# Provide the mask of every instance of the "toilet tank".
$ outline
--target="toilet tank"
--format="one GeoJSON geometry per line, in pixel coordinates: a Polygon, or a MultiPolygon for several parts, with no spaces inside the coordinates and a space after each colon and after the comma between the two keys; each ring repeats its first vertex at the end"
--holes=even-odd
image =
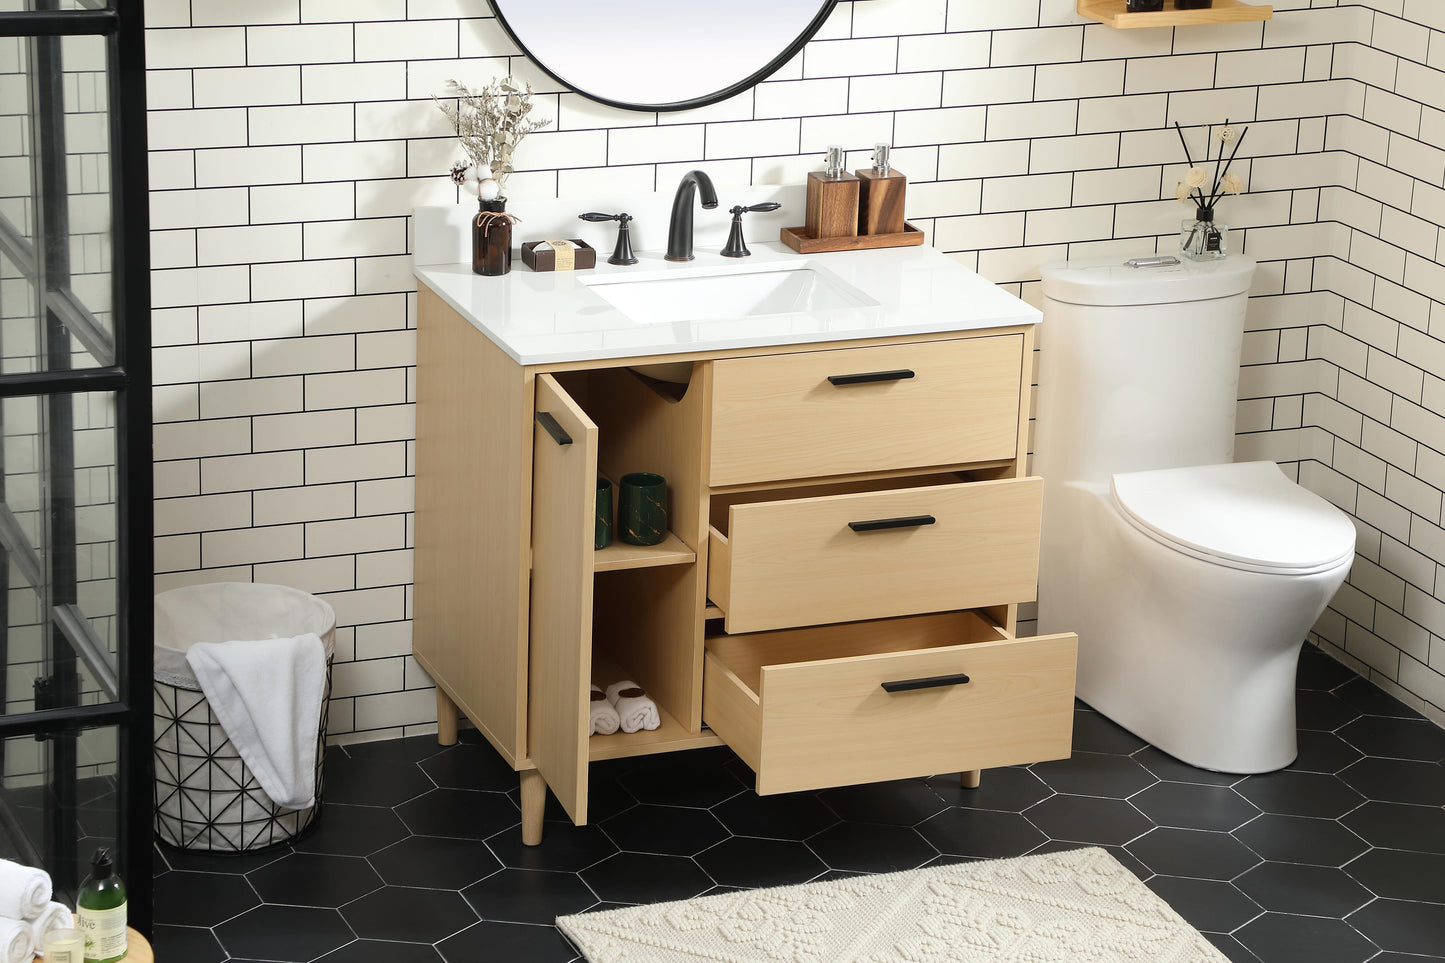
{"type": "Polygon", "coordinates": [[[1238,377],[1248,291],[1256,265],[1247,258],[1235,256],[1201,263],[1181,258],[1171,264],[1136,267],[1118,258],[1056,262],[1043,267],[1044,318],[1038,334],[1040,350],[1034,471],[1055,484],[1068,481],[1105,482],[1113,473],[1231,462],[1233,454],[1238,377]]]}

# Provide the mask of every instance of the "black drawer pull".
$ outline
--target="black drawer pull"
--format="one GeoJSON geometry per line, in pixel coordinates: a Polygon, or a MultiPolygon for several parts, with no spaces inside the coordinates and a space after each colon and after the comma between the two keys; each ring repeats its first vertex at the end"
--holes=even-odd
{"type": "Polygon", "coordinates": [[[561,426],[550,412],[541,411],[536,413],[535,417],[538,422],[559,446],[567,446],[573,444],[573,439],[561,426]]]}
{"type": "Polygon", "coordinates": [[[828,376],[827,380],[836,386],[906,380],[915,378],[915,371],[907,369],[871,372],[845,375],[828,376]]]}
{"type": "Polygon", "coordinates": [[[855,532],[863,532],[893,529],[919,527],[936,524],[936,517],[929,515],[922,515],[894,518],[849,522],[848,526],[855,532]]]}
{"type": "Polygon", "coordinates": [[[886,682],[882,682],[881,687],[890,693],[904,691],[960,685],[968,683],[970,679],[967,674],[960,673],[956,674],[886,682]]]}

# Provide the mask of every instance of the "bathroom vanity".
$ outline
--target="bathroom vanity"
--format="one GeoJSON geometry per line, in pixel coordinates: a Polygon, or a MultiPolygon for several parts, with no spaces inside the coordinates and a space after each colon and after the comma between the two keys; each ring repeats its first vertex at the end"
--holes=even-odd
{"type": "Polygon", "coordinates": [[[547,787],[577,824],[586,822],[589,761],[726,744],[755,770],[759,793],[776,793],[957,771],[975,782],[981,769],[1065,757],[1070,751],[1077,638],[1071,634],[1015,639],[1017,605],[1036,596],[1042,483],[1026,473],[1034,310],[931,248],[802,256],[762,242],[742,264],[706,254],[682,265],[644,254],[636,267],[480,278],[462,264],[419,265],[414,653],[437,684],[439,739],[453,742],[463,713],[521,774],[523,839],[539,842],[547,787]],[[592,547],[595,478],[654,471],[668,479],[670,533],[662,545],[592,547]],[[588,737],[589,687],[626,679],[639,683],[659,706],[658,730],[588,737]]]}

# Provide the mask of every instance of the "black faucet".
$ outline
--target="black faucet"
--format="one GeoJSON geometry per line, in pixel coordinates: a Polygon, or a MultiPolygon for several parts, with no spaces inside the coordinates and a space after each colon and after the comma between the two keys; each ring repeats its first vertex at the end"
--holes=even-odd
{"type": "Polygon", "coordinates": [[[696,191],[699,187],[702,193],[701,204],[704,209],[713,209],[717,207],[718,201],[714,186],[709,176],[701,170],[691,170],[683,176],[678,186],[673,202],[665,261],[689,261],[693,259],[693,202],[696,191]]]}

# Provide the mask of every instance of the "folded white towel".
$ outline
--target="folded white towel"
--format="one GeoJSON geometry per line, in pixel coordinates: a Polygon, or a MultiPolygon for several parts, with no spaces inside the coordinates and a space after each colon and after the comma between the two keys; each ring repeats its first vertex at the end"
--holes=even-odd
{"type": "Polygon", "coordinates": [[[37,917],[29,922],[33,942],[37,951],[42,948],[45,935],[53,930],[74,928],[74,917],[68,907],[58,902],[51,901],[37,917]]]}
{"type": "Polygon", "coordinates": [[[36,953],[36,948],[29,924],[24,921],[6,917],[0,917],[0,963],[32,963],[36,953]]]}
{"type": "Polygon", "coordinates": [[[27,866],[7,860],[0,860],[0,917],[18,920],[28,920],[34,918],[44,911],[52,896],[52,885],[50,877],[44,870],[27,866]]]}
{"type": "Polygon", "coordinates": [[[305,809],[314,806],[316,755],[321,700],[325,685],[326,661],[324,644],[314,632],[294,638],[193,644],[186,656],[217,719],[242,758],[268,796],[282,808],[305,809]]]}
{"type": "Polygon", "coordinates": [[[615,708],[619,717],[622,732],[632,733],[641,730],[656,730],[660,725],[660,718],[656,705],[635,682],[627,680],[611,684],[606,690],[606,696],[615,708]]]}
{"type": "Polygon", "coordinates": [[[621,724],[618,712],[600,687],[592,684],[589,707],[589,735],[598,734],[608,735],[617,732],[621,724]]]}

